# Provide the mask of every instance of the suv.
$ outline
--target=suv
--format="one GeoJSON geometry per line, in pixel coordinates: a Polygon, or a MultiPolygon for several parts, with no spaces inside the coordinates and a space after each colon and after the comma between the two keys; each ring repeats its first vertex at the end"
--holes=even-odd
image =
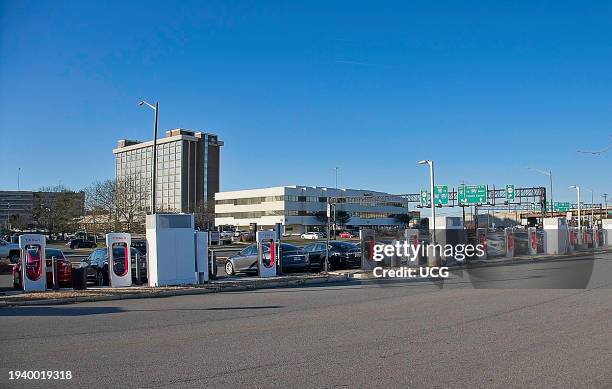
{"type": "MultiPolygon", "coordinates": [[[[108,260],[108,253],[106,248],[98,248],[91,253],[87,259],[81,260],[80,267],[86,269],[87,282],[93,282],[97,286],[109,285],[108,260]]],[[[139,256],[140,278],[141,282],[147,282],[147,258],[137,248],[130,247],[132,283],[137,282],[136,275],[136,257],[139,256]]]]}
{"type": "Polygon", "coordinates": [[[6,240],[0,239],[0,258],[9,258],[11,263],[15,263],[19,262],[20,254],[20,249],[18,244],[10,243],[6,240]]]}
{"type": "Polygon", "coordinates": [[[98,246],[95,242],[78,238],[76,239],[72,239],[67,242],[66,245],[70,247],[70,249],[83,248],[95,248],[98,246]]]}

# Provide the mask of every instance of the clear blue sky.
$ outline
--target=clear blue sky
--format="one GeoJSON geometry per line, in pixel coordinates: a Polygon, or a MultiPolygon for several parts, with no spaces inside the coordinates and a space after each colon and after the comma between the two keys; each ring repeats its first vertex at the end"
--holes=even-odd
{"type": "Polygon", "coordinates": [[[612,141],[612,3],[608,2],[472,2],[302,2],[183,2],[0,1],[0,189],[16,189],[17,169],[22,167],[22,188],[33,189],[60,183],[77,190],[96,180],[114,177],[112,149],[119,138],[151,139],[153,113],[136,105],[140,99],[160,100],[160,129],[181,127],[218,133],[225,143],[222,153],[222,190],[289,184],[334,185],[334,166],[340,166],[340,186],[401,193],[416,192],[428,183],[427,169],[415,163],[427,157],[436,161],[438,183],[453,186],[462,181],[501,186],[509,182],[519,186],[547,185],[547,177],[526,170],[527,166],[554,170],[557,200],[574,200],[575,194],[567,186],[576,183],[602,192],[612,192],[612,151],[599,157],[577,154],[577,149],[602,149],[612,141]]]}

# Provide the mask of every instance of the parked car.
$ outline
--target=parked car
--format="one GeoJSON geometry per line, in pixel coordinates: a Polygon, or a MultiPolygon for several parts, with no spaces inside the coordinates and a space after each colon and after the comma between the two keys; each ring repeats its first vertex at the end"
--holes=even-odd
{"type": "MultiPolygon", "coordinates": [[[[89,257],[81,261],[80,267],[86,268],[86,273],[87,281],[93,283],[98,286],[109,285],[109,275],[108,256],[107,249],[103,248],[100,248],[93,251],[89,256],[89,257]]],[[[141,282],[147,282],[147,262],[146,255],[142,254],[137,248],[130,247],[132,282],[137,282],[136,271],[136,257],[139,256],[140,278],[141,282]]],[[[123,262],[123,257],[121,251],[118,251],[115,260],[117,266],[122,266],[123,262]]]]}
{"type": "Polygon", "coordinates": [[[147,244],[146,240],[142,239],[132,239],[131,242],[131,247],[136,248],[141,254],[146,255],[147,253],[147,244]]]}
{"type": "Polygon", "coordinates": [[[66,243],[66,246],[70,247],[70,249],[84,248],[96,248],[97,244],[95,242],[79,238],[75,238],[70,240],[66,243]]]}
{"type": "Polygon", "coordinates": [[[324,237],[322,233],[320,232],[308,232],[300,235],[301,238],[304,239],[313,239],[311,240],[321,239],[324,237]]]}
{"type": "MultiPolygon", "coordinates": [[[[226,274],[231,275],[238,273],[245,272],[257,273],[258,269],[258,261],[257,244],[252,244],[243,249],[241,252],[228,258],[225,265],[225,270],[226,274]]],[[[298,271],[306,271],[309,267],[308,259],[303,250],[296,246],[285,243],[281,243],[281,263],[283,272],[298,271]]],[[[264,255],[269,256],[269,248],[264,245],[264,255]]]]}
{"type": "Polygon", "coordinates": [[[9,258],[11,263],[15,263],[19,262],[20,252],[19,245],[14,243],[10,243],[6,240],[0,239],[0,258],[9,258]]]}
{"type": "MultiPolygon", "coordinates": [[[[46,264],[46,279],[47,287],[49,288],[53,286],[53,277],[52,258],[55,257],[56,261],[58,282],[60,287],[72,287],[72,266],[69,260],[64,255],[62,251],[58,249],[46,248],[45,250],[46,264]]],[[[17,289],[22,289],[22,271],[21,262],[17,261],[18,262],[13,268],[13,287],[17,289]]],[[[29,266],[38,266],[32,263],[31,265],[26,263],[26,271],[30,271],[29,266]]],[[[31,270],[35,271],[37,270],[33,269],[31,270]]]]}
{"type": "Polygon", "coordinates": [[[348,231],[344,231],[340,233],[339,233],[338,237],[344,239],[350,239],[354,238],[359,235],[358,234],[356,235],[352,232],[348,231]]]}
{"type": "MultiPolygon", "coordinates": [[[[329,241],[329,264],[330,270],[332,270],[362,265],[361,264],[361,253],[359,248],[355,245],[351,243],[338,241],[329,241]]],[[[308,255],[311,269],[316,270],[322,270],[324,267],[327,251],[325,241],[304,246],[304,252],[308,255]]]]}

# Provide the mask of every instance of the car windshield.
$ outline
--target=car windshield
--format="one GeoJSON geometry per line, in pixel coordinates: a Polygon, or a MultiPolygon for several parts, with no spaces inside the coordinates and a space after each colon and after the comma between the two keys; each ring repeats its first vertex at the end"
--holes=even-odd
{"type": "Polygon", "coordinates": [[[65,259],[62,252],[60,250],[54,249],[46,249],[45,252],[46,259],[52,259],[52,257],[56,257],[58,259],[65,259]]]}
{"type": "Polygon", "coordinates": [[[341,250],[349,250],[354,249],[357,247],[354,245],[349,243],[341,242],[330,242],[330,246],[333,248],[341,250]]]}

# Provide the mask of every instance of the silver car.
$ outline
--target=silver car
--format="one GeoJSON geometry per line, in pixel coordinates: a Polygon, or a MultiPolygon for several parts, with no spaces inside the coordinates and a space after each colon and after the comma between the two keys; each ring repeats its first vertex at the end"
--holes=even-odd
{"type": "MultiPolygon", "coordinates": [[[[258,260],[257,245],[253,244],[243,249],[241,252],[228,258],[225,265],[225,270],[226,274],[231,275],[242,272],[246,272],[257,273],[258,269],[258,260]]],[[[281,243],[281,252],[282,268],[283,272],[288,271],[306,271],[309,267],[309,261],[302,248],[286,243],[281,243]]],[[[264,245],[264,256],[269,256],[269,249],[264,245]]]]}

